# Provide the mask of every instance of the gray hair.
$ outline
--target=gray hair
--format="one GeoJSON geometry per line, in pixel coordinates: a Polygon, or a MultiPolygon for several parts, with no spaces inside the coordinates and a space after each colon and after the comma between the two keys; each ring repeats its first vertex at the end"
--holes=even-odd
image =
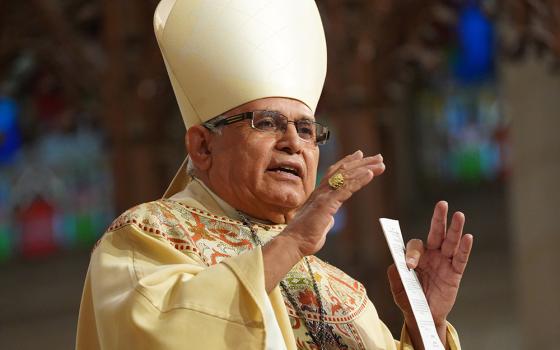
{"type": "Polygon", "coordinates": [[[223,129],[224,125],[217,126],[209,125],[205,125],[208,130],[213,133],[217,135],[221,135],[222,133],[222,127],[223,129]]]}
{"type": "Polygon", "coordinates": [[[225,125],[219,125],[217,126],[215,125],[225,118],[222,114],[218,116],[213,118],[204,123],[203,125],[214,134],[221,135],[222,129],[225,125]]]}
{"type": "Polygon", "coordinates": [[[197,169],[196,168],[189,155],[187,155],[186,173],[189,177],[193,177],[196,175],[195,173],[197,169]]]}
{"type": "MultiPolygon", "coordinates": [[[[189,155],[187,155],[187,159],[186,172],[188,176],[193,177],[196,175],[195,173],[197,169],[193,162],[191,160],[189,155]]],[[[223,125],[216,126],[211,123],[204,123],[204,127],[205,127],[212,133],[217,135],[221,135],[222,133],[222,128],[225,126],[223,125]]],[[[223,118],[223,116],[222,116],[218,116],[218,117],[212,119],[223,118]]]]}

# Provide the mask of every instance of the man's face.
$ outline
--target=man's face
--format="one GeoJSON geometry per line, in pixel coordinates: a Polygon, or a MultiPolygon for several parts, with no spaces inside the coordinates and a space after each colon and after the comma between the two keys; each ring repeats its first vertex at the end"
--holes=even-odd
{"type": "MultiPolygon", "coordinates": [[[[285,133],[271,133],[253,129],[249,119],[222,127],[221,135],[213,135],[209,144],[212,160],[208,175],[210,186],[217,194],[237,209],[247,212],[263,219],[271,216],[260,213],[261,211],[276,210],[286,213],[292,212],[304,203],[314,188],[319,157],[319,150],[315,143],[302,140],[298,135],[294,124],[289,123],[285,133]]],[[[262,110],[276,111],[284,115],[291,121],[307,118],[315,119],[309,108],[300,101],[284,98],[265,98],[248,103],[228,112],[226,117],[249,111],[262,110]]]]}

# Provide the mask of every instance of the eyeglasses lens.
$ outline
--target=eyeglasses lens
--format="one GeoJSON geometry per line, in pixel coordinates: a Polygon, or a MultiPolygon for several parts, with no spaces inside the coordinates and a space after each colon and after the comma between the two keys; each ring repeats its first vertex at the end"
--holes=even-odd
{"type": "MultiPolygon", "coordinates": [[[[287,117],[279,113],[268,111],[255,111],[253,114],[252,126],[259,130],[269,132],[278,132],[276,131],[286,132],[289,121],[287,117]]],[[[328,133],[327,128],[308,119],[301,119],[294,122],[299,137],[306,141],[313,142],[317,142],[319,145],[325,143],[328,138],[328,133]]]]}

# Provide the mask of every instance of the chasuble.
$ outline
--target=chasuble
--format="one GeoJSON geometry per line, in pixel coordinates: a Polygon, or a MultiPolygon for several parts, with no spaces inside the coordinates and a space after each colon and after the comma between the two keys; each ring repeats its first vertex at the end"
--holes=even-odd
{"type": "MultiPolygon", "coordinates": [[[[304,324],[278,286],[270,293],[266,292],[261,248],[253,241],[250,230],[239,219],[239,214],[198,180],[194,179],[181,191],[170,198],[142,204],[127,211],[115,220],[93,250],[84,288],[80,310],[76,348],[80,350],[101,349],[316,349],[304,324]]],[[[404,326],[400,341],[395,341],[390,332],[380,319],[363,286],[340,270],[312,255],[309,259],[322,300],[328,330],[337,340],[337,344],[327,344],[327,349],[413,349],[404,326]]],[[[319,306],[306,264],[301,261],[288,273],[284,280],[312,328],[317,327],[319,306]]],[[[284,225],[270,225],[253,221],[261,242],[266,242],[282,231],[284,225]]],[[[460,349],[458,337],[452,326],[448,325],[447,339],[451,349],[460,349]]]]}

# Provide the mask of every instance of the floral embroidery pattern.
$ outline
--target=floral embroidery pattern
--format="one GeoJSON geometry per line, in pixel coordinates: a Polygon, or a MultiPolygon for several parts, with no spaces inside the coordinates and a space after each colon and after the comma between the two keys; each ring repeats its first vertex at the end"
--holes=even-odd
{"type": "MultiPolygon", "coordinates": [[[[137,227],[147,234],[169,245],[208,266],[221,262],[225,258],[238,255],[254,247],[250,231],[242,222],[225,217],[217,216],[205,211],[190,207],[172,200],[160,200],[142,204],[127,211],[115,220],[109,228],[108,232],[117,230],[123,226],[132,225],[137,227]]],[[[352,322],[365,308],[367,301],[367,295],[362,285],[335,267],[311,255],[309,260],[314,272],[314,278],[320,289],[328,330],[347,349],[366,349],[352,322]]],[[[300,262],[287,275],[285,280],[289,290],[294,295],[310,324],[315,327],[319,319],[317,298],[313,291],[313,285],[304,263],[300,262]]],[[[307,334],[304,323],[299,320],[295,311],[286,298],[285,303],[294,333],[298,349],[317,349],[307,334]]],[[[266,243],[282,230],[283,226],[258,226],[259,239],[266,243]]]]}
{"type": "MultiPolygon", "coordinates": [[[[311,255],[309,260],[314,272],[314,277],[318,285],[326,314],[324,318],[328,325],[327,329],[334,337],[338,338],[341,344],[346,344],[347,349],[365,349],[365,346],[351,322],[364,310],[367,303],[367,297],[365,287],[335,267],[311,255]]],[[[315,328],[318,324],[319,317],[317,301],[312,291],[312,283],[304,264],[300,262],[289,272],[285,279],[291,293],[295,295],[307,319],[315,328]]],[[[296,312],[286,299],[285,304],[291,319],[292,328],[297,339],[309,339],[304,342],[297,342],[298,349],[316,349],[314,345],[307,335],[304,324],[297,319],[296,312]]]]}

